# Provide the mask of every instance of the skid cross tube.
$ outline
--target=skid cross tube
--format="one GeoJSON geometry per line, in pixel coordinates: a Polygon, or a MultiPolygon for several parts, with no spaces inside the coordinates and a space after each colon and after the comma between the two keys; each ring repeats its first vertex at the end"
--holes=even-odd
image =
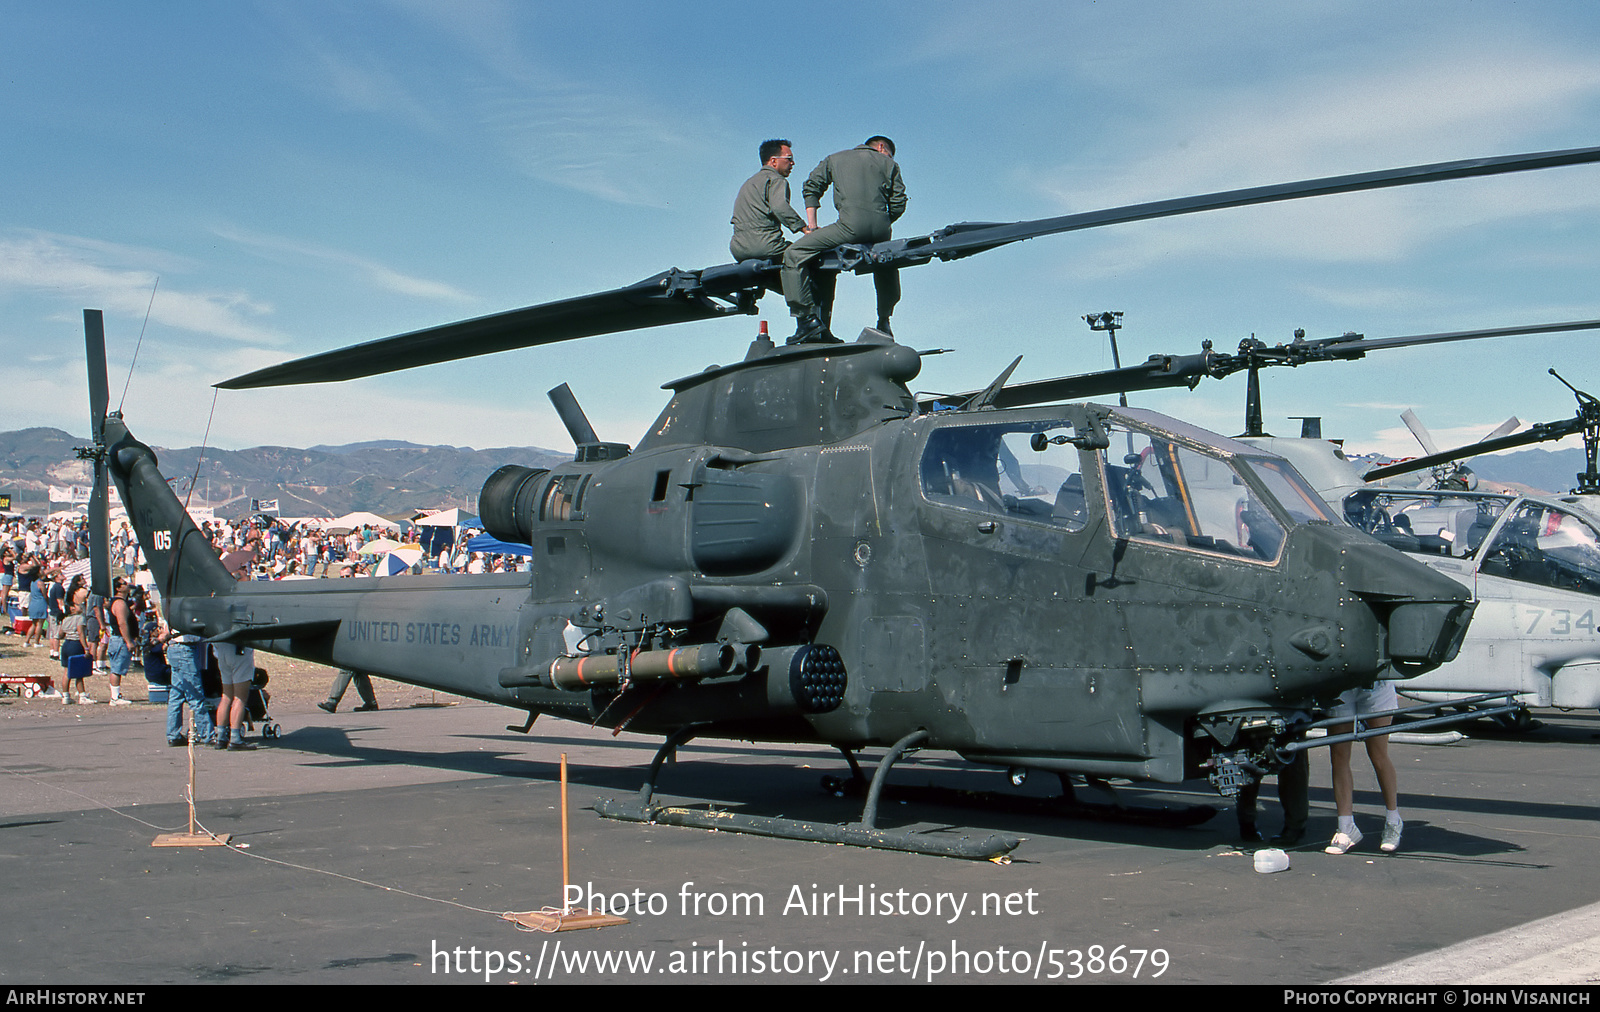
{"type": "Polygon", "coordinates": [[[1515,712],[1520,706],[1511,702],[1516,692],[1483,694],[1450,701],[1445,704],[1434,702],[1363,714],[1358,717],[1343,717],[1327,718],[1300,726],[1299,733],[1315,728],[1332,726],[1383,717],[1389,717],[1436,709],[1441,705],[1469,705],[1496,700],[1505,700],[1501,704],[1464,713],[1444,715],[1398,725],[1392,724],[1377,728],[1365,728],[1342,734],[1325,736],[1314,741],[1292,741],[1278,748],[1282,753],[1292,753],[1312,748],[1347,742],[1364,740],[1394,733],[1455,724],[1481,717],[1515,712]]]}

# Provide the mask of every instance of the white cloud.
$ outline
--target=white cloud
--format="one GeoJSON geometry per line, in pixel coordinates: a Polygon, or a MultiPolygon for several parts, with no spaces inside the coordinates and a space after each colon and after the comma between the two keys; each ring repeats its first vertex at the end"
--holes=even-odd
{"type": "Polygon", "coordinates": [[[241,342],[277,345],[286,342],[283,336],[252,321],[272,312],[271,306],[241,293],[191,292],[167,283],[156,286],[162,268],[180,262],[166,254],[70,236],[33,233],[0,240],[0,288],[71,296],[75,301],[94,304],[112,313],[143,317],[148,306],[151,320],[182,330],[241,342]]]}
{"type": "Polygon", "coordinates": [[[430,36],[444,36],[454,41],[472,62],[503,78],[514,79],[523,77],[530,72],[530,66],[519,45],[518,13],[526,13],[526,6],[486,0],[470,3],[439,4],[430,0],[389,0],[390,5],[422,24],[430,36]]]}
{"type": "Polygon", "coordinates": [[[563,78],[529,57],[524,24],[513,4],[495,3],[441,7],[409,0],[397,0],[397,5],[431,29],[451,38],[486,79],[473,98],[478,120],[503,147],[517,167],[531,177],[615,203],[665,208],[683,181],[696,178],[694,166],[701,162],[703,152],[719,147],[720,132],[705,121],[685,117],[679,107],[662,107],[657,96],[563,78]]]}
{"type": "MultiPolygon", "coordinates": [[[[720,135],[704,117],[688,117],[678,105],[666,105],[655,95],[602,83],[575,80],[553,71],[534,58],[542,14],[522,5],[487,3],[442,5],[412,0],[393,0],[387,5],[412,23],[408,29],[426,39],[426,58],[405,61],[370,48],[372,41],[336,34],[324,23],[291,21],[291,33],[302,48],[307,80],[341,108],[375,114],[409,124],[430,135],[453,134],[464,150],[475,143],[461,131],[476,126],[516,169],[533,178],[622,205],[665,207],[679,188],[696,179],[701,152],[718,148],[720,135]]],[[[395,24],[384,24],[384,32],[404,34],[395,24]]],[[[480,159],[476,150],[461,156],[480,159]]]]}
{"type": "Polygon", "coordinates": [[[316,244],[253,232],[229,226],[221,226],[213,230],[219,237],[256,250],[283,253],[339,264],[353,269],[378,288],[404,295],[437,300],[464,302],[473,301],[473,296],[451,285],[405,274],[385,265],[346,251],[316,244]]]}
{"type": "Polygon", "coordinates": [[[649,100],[551,80],[538,83],[488,87],[480,96],[479,115],[486,127],[497,137],[518,167],[532,177],[616,203],[664,208],[704,148],[702,139],[715,132],[689,125],[655,107],[649,100]]]}
{"type": "Polygon", "coordinates": [[[437,116],[423,102],[416,98],[400,79],[373,60],[347,56],[336,52],[326,45],[312,43],[310,55],[320,79],[338,104],[347,109],[390,116],[431,132],[439,129],[441,125],[437,116]]]}
{"type": "MultiPolygon", "coordinates": [[[[251,349],[231,349],[198,363],[180,349],[158,343],[145,345],[123,398],[127,363],[111,362],[111,405],[124,411],[133,434],[152,445],[182,448],[201,444],[209,427],[210,445],[230,449],[261,445],[306,446],[391,438],[482,447],[532,444],[565,449],[571,445],[553,411],[541,401],[505,406],[482,402],[473,390],[434,392],[424,398],[377,382],[250,391],[216,391],[211,385],[221,376],[234,375],[265,363],[272,355],[251,349]]],[[[88,416],[81,351],[49,361],[15,363],[8,375],[7,415],[22,424],[58,427],[81,437],[88,431],[88,416]]]]}
{"type": "Polygon", "coordinates": [[[1337,288],[1325,285],[1303,284],[1297,287],[1307,296],[1337,307],[1374,311],[1418,311],[1451,308],[1453,302],[1418,289],[1398,286],[1370,286],[1337,288]]]}

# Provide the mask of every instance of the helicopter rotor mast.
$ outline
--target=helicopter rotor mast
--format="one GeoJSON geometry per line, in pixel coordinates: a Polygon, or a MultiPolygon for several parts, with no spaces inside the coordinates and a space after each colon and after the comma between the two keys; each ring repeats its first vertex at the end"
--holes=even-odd
{"type": "MultiPolygon", "coordinates": [[[[732,313],[753,313],[761,289],[778,284],[778,265],[762,259],[687,271],[675,268],[625,287],[440,326],[294,360],[220,382],[218,388],[237,389],[347,380],[499,352],[604,334],[713,318],[732,313]]],[[[927,235],[887,241],[870,246],[841,246],[817,258],[820,270],[864,272],[913,266],[935,260],[950,261],[1031,238],[1143,220],[1318,196],[1599,162],[1600,146],[1436,163],[1227,191],[1013,223],[967,222],[954,224],[927,235]]]]}

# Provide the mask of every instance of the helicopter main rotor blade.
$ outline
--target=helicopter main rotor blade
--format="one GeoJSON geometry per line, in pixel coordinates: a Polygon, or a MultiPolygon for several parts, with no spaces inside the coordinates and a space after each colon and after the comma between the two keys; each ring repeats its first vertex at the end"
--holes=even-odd
{"type": "Polygon", "coordinates": [[[1509,434],[1516,430],[1521,424],[1520,419],[1513,415],[1482,438],[1487,439],[1495,439],[1509,434]]]}
{"type": "Polygon", "coordinates": [[[964,224],[951,226],[927,236],[891,241],[873,246],[865,258],[872,266],[905,266],[934,259],[951,260],[1031,238],[1110,225],[1213,210],[1351,192],[1581,164],[1600,161],[1600,147],[1584,148],[1434,163],[1205,194],[1035,220],[1001,224],[964,224]]]}
{"type": "MultiPolygon", "coordinates": [[[[347,380],[480,355],[597,335],[710,318],[732,312],[754,312],[754,297],[763,288],[778,285],[778,265],[762,259],[690,271],[674,269],[627,287],[422,330],[288,362],[215,384],[230,389],[347,380]]],[[[932,234],[865,246],[845,245],[816,258],[821,270],[863,272],[957,259],[1029,238],[1134,221],[1315,196],[1588,163],[1600,161],[1600,146],[1429,164],[1207,194],[1056,217],[1008,223],[972,222],[953,224],[932,234]]]]}
{"type": "Polygon", "coordinates": [[[1506,336],[1522,336],[1593,329],[1600,329],[1600,320],[1585,320],[1533,325],[1527,325],[1387,338],[1367,339],[1357,334],[1305,343],[1327,345],[1331,355],[1346,358],[1360,358],[1363,351],[1506,336]]]}
{"type": "Polygon", "coordinates": [[[579,338],[717,317],[738,310],[711,302],[694,273],[672,270],[623,288],[486,316],[365,343],[287,362],[215,384],[220,388],[235,389],[341,381],[504,351],[553,343],[579,338]]]}
{"type": "MultiPolygon", "coordinates": [[[[1092,398],[1116,393],[1186,386],[1192,389],[1205,377],[1221,379],[1241,370],[1276,365],[1296,366],[1317,361],[1357,360],[1370,351],[1456,341],[1600,329],[1600,319],[1370,339],[1358,334],[1315,340],[1298,340],[1271,346],[1250,339],[1241,343],[1238,353],[1218,352],[1207,348],[1196,355],[1154,355],[1139,365],[1066,377],[1020,383],[1007,387],[995,403],[1003,408],[1092,398]]],[[[954,404],[971,393],[939,399],[954,404]]]]}
{"type": "Polygon", "coordinates": [[[1439,453],[1438,448],[1427,428],[1413,410],[1407,408],[1400,416],[1402,421],[1418,441],[1425,453],[1430,455],[1439,453]]]}
{"type": "Polygon", "coordinates": [[[1494,439],[1487,439],[1461,447],[1379,467],[1364,473],[1363,479],[1370,482],[1488,453],[1509,449],[1534,443],[1560,439],[1573,434],[1583,432],[1584,426],[1581,419],[1568,419],[1563,421],[1536,424],[1526,431],[1494,439]]]}
{"type": "MultiPolygon", "coordinates": [[[[1182,356],[1153,355],[1145,363],[1101,372],[1019,383],[1006,386],[993,399],[994,407],[1003,408],[1086,400],[1115,393],[1133,392],[1182,386],[1192,388],[1215,367],[1217,353],[1207,350],[1198,354],[1182,356]]],[[[970,400],[976,393],[970,392],[933,399],[939,403],[957,406],[970,400]]]]}

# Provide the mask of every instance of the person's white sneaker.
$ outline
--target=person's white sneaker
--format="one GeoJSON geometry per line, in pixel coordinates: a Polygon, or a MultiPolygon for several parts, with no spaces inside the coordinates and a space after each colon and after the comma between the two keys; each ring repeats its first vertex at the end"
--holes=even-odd
{"type": "Polygon", "coordinates": [[[1380,845],[1380,850],[1385,853],[1393,853],[1397,851],[1401,840],[1403,823],[1391,822],[1386,822],[1380,845]]]}
{"type": "Polygon", "coordinates": [[[1343,855],[1359,844],[1363,838],[1363,834],[1356,828],[1349,834],[1342,832],[1337,832],[1330,843],[1325,849],[1325,853],[1332,855],[1343,855]]]}

